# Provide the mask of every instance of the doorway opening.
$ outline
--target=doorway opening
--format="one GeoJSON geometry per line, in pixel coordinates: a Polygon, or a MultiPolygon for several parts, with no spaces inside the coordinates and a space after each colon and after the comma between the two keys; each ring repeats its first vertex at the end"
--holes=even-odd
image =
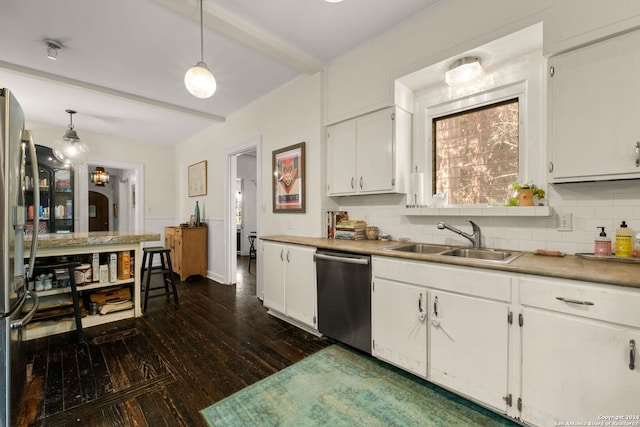
{"type": "Polygon", "coordinates": [[[144,224],[144,165],[136,163],[105,161],[90,161],[79,166],[77,179],[78,197],[78,222],[75,227],[79,231],[107,231],[132,232],[145,229],[144,224]],[[110,175],[109,183],[103,186],[97,186],[90,181],[91,172],[98,166],[103,167],[110,175]],[[103,221],[99,225],[98,221],[103,221]]]}
{"type": "MultiPolygon", "coordinates": [[[[260,235],[261,193],[260,166],[261,160],[261,138],[259,137],[234,147],[227,151],[227,161],[225,201],[225,258],[226,262],[225,275],[225,283],[232,284],[236,282],[238,264],[237,259],[238,255],[248,256],[250,247],[249,234],[260,235]]],[[[257,282],[256,288],[258,296],[261,296],[260,275],[260,264],[253,259],[251,269],[252,274],[256,274],[257,282]]]]}

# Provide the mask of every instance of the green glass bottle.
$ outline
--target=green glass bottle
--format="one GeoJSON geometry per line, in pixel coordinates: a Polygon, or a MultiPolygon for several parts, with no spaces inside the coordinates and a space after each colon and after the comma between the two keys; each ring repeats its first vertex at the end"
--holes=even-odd
{"type": "Polygon", "coordinates": [[[201,226],[200,210],[199,206],[198,201],[196,201],[195,212],[195,226],[197,227],[201,226]]]}

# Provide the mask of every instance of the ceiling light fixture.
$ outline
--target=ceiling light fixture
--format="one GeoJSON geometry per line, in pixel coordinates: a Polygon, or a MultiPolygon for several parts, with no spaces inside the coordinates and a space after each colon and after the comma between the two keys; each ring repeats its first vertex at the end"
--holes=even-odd
{"type": "Polygon", "coordinates": [[[89,149],[85,143],[81,141],[74,129],[72,118],[77,112],[73,110],[67,109],[66,111],[70,116],[70,122],[67,130],[61,140],[56,141],[54,142],[53,151],[55,157],[60,161],[66,164],[79,164],[86,161],[89,149]]]}
{"type": "Polygon", "coordinates": [[[338,3],[344,1],[342,0],[325,0],[326,2],[331,3],[338,3]]]}
{"type": "Polygon", "coordinates": [[[62,48],[62,44],[54,40],[49,39],[45,39],[44,42],[47,48],[47,55],[48,59],[53,60],[57,60],[58,51],[62,48]]]}
{"type": "Polygon", "coordinates": [[[201,58],[199,62],[198,62],[186,72],[184,80],[187,90],[194,96],[198,98],[208,98],[213,95],[217,87],[215,78],[204,62],[203,57],[203,0],[200,0],[200,12],[201,58]]]}
{"type": "Polygon", "coordinates": [[[94,171],[91,174],[91,182],[95,184],[97,186],[104,187],[108,182],[109,184],[110,177],[108,172],[102,167],[96,167],[94,171]]]}
{"type": "Polygon", "coordinates": [[[484,73],[479,57],[463,57],[453,62],[449,68],[445,75],[445,80],[448,85],[452,86],[464,84],[480,78],[484,73]]]}

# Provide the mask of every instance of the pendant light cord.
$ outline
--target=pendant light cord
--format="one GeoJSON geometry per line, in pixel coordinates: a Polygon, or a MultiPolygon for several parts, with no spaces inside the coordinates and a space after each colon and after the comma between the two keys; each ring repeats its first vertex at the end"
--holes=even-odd
{"type": "Polygon", "coordinates": [[[201,31],[201,62],[204,62],[203,57],[203,1],[205,0],[200,0],[200,11],[201,31]]]}

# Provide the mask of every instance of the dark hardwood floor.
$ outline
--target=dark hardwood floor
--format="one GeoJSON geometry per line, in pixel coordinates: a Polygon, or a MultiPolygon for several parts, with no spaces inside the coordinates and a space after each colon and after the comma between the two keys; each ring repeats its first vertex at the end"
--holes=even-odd
{"type": "Polygon", "coordinates": [[[21,411],[21,426],[206,426],[198,411],[233,393],[288,366],[329,345],[330,341],[316,337],[267,314],[255,292],[255,275],[247,273],[247,257],[240,257],[238,264],[238,284],[233,286],[223,285],[207,279],[194,279],[178,284],[180,306],[178,310],[163,298],[150,299],[148,310],[142,318],[126,320],[85,330],[86,344],[77,344],[74,333],[69,333],[25,342],[29,376],[21,411]]]}

